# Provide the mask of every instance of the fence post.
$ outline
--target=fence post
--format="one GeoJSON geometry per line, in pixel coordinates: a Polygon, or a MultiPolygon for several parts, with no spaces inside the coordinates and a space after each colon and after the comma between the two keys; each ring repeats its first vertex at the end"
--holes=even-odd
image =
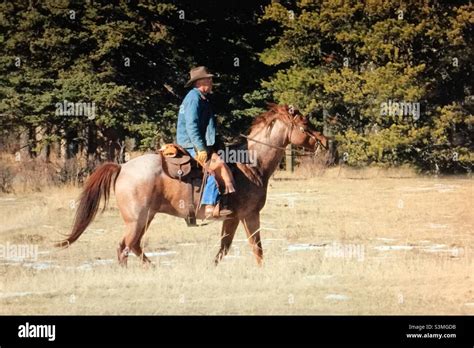
{"type": "Polygon", "coordinates": [[[294,157],[292,149],[292,144],[289,144],[286,149],[286,171],[294,172],[294,166],[295,160],[294,162],[294,157]]]}

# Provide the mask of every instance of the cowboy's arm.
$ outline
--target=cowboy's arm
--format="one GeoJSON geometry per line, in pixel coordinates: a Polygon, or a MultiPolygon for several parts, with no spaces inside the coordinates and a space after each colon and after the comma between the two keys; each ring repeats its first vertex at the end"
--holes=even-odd
{"type": "Polygon", "coordinates": [[[206,149],[205,143],[199,131],[199,126],[198,103],[199,103],[198,99],[191,99],[186,106],[185,111],[185,117],[186,131],[191,141],[198,151],[205,151],[206,149]]]}

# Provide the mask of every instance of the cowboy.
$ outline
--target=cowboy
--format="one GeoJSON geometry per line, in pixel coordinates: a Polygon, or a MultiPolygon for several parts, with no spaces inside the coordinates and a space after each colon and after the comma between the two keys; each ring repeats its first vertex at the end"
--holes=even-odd
{"type": "Polygon", "coordinates": [[[179,110],[177,126],[177,143],[183,147],[204,167],[210,169],[212,174],[219,175],[218,179],[224,178],[225,193],[221,197],[218,184],[214,175],[209,175],[202,195],[201,205],[205,206],[205,214],[206,218],[227,216],[232,213],[227,206],[227,195],[235,191],[233,184],[233,177],[229,169],[216,153],[216,120],[207,97],[212,91],[213,83],[213,75],[208,72],[207,68],[203,66],[199,66],[191,69],[190,74],[190,78],[185,87],[193,86],[184,99],[179,110]],[[208,165],[206,163],[212,158],[208,165]]]}

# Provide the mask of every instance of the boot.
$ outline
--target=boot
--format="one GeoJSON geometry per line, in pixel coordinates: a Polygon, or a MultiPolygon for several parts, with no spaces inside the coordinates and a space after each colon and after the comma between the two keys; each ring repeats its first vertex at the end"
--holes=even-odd
{"type": "Polygon", "coordinates": [[[229,206],[229,199],[230,193],[225,194],[221,195],[220,199],[216,208],[219,208],[218,215],[218,217],[223,217],[232,214],[232,211],[229,206]]]}

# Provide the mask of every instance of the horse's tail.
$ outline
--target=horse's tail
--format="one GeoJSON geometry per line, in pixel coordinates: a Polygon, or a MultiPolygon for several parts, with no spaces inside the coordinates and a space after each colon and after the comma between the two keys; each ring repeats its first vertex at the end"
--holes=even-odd
{"type": "Polygon", "coordinates": [[[81,194],[78,208],[76,212],[72,231],[66,239],[55,244],[56,247],[67,247],[79,238],[96,215],[99,208],[101,197],[104,197],[104,205],[102,211],[104,211],[107,205],[110,195],[110,189],[113,183],[115,190],[115,182],[121,170],[121,166],[114,163],[106,163],[96,169],[88,179],[81,194]]]}

